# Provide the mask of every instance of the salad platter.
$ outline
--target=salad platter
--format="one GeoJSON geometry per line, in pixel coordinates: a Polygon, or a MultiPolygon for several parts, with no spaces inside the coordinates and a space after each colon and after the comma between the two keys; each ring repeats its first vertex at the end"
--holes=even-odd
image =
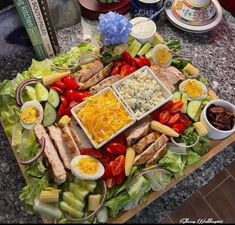
{"type": "Polygon", "coordinates": [[[28,70],[17,75],[15,79],[3,81],[0,85],[0,120],[11,145],[27,184],[22,190],[19,197],[28,213],[40,215],[46,223],[124,223],[149,204],[235,141],[235,106],[226,101],[219,99],[210,88],[207,80],[193,63],[190,58],[181,54],[182,44],[177,40],[169,40],[154,30],[153,37],[132,36],[135,25],[125,17],[116,13],[110,12],[100,16],[98,28],[100,35],[80,43],[69,51],[54,58],[41,61],[33,60],[28,70]]]}

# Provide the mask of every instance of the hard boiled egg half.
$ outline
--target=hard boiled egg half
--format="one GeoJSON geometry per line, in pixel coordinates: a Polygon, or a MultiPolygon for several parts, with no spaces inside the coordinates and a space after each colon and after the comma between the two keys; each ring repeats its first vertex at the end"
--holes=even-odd
{"type": "Polygon", "coordinates": [[[157,44],[154,48],[152,52],[152,54],[153,62],[157,65],[161,66],[162,67],[169,67],[171,64],[172,60],[172,56],[170,52],[170,50],[167,45],[161,44],[157,44]]]}
{"type": "Polygon", "coordinates": [[[43,109],[40,103],[34,100],[26,102],[22,105],[21,110],[20,119],[22,127],[29,130],[33,129],[33,128],[36,124],[37,123],[41,123],[43,118],[43,109]]]}
{"type": "Polygon", "coordinates": [[[70,162],[71,168],[71,170],[74,176],[80,179],[89,180],[96,180],[103,176],[104,172],[104,168],[102,164],[95,158],[91,156],[85,155],[79,155],[72,159],[71,164],[70,162]]]}

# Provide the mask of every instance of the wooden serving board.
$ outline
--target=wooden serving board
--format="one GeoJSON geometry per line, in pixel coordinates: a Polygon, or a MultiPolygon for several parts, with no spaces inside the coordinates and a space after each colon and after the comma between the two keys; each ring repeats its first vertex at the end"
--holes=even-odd
{"type": "MultiPolygon", "coordinates": [[[[129,211],[121,213],[115,218],[108,221],[110,223],[117,223],[119,224],[124,223],[136,214],[155,200],[159,198],[166,192],[177,184],[200,167],[219,153],[223,151],[224,149],[230,145],[235,142],[235,133],[232,134],[232,135],[225,139],[218,141],[211,140],[211,148],[209,152],[203,156],[202,157],[199,163],[184,170],[182,176],[178,176],[172,179],[169,185],[163,190],[159,192],[153,192],[149,195],[148,199],[137,207],[129,211]]],[[[27,184],[28,180],[28,178],[24,172],[24,168],[25,167],[20,164],[19,163],[19,158],[17,153],[15,149],[11,144],[11,141],[8,139],[20,168],[23,175],[27,184]]],[[[49,222],[43,219],[43,220],[45,223],[49,222]]]]}

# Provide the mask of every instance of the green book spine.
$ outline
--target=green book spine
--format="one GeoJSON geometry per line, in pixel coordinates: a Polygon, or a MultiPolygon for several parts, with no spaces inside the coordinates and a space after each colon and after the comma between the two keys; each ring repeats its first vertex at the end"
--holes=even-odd
{"type": "Polygon", "coordinates": [[[47,53],[43,44],[42,39],[35,20],[33,15],[28,1],[26,0],[14,0],[14,2],[20,17],[24,25],[32,44],[34,48],[36,53],[40,60],[42,60],[48,57],[47,53]]]}

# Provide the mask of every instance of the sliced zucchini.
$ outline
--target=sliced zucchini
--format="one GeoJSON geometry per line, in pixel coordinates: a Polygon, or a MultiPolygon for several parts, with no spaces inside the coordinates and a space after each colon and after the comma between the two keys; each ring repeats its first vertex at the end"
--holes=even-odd
{"type": "Polygon", "coordinates": [[[30,86],[26,86],[26,92],[27,94],[31,101],[32,100],[37,100],[36,93],[34,87],[30,86]]]}
{"type": "Polygon", "coordinates": [[[182,113],[186,113],[187,111],[188,102],[188,98],[187,93],[183,93],[182,96],[182,98],[181,99],[184,104],[184,105],[181,111],[182,113]]]}
{"type": "Polygon", "coordinates": [[[134,58],[136,56],[142,45],[142,44],[135,39],[130,46],[128,50],[132,57],[134,58]]]}
{"type": "Polygon", "coordinates": [[[48,91],[47,89],[42,83],[38,82],[35,87],[36,97],[37,97],[37,101],[41,102],[43,101],[47,101],[48,99],[48,91]]]}
{"type": "Polygon", "coordinates": [[[174,101],[172,102],[175,102],[181,100],[181,92],[177,91],[175,92],[174,92],[172,100],[174,101]]]}
{"type": "Polygon", "coordinates": [[[52,89],[51,88],[49,94],[48,98],[48,102],[55,108],[57,108],[59,106],[60,100],[59,94],[54,90],[52,89]]]}
{"type": "Polygon", "coordinates": [[[196,122],[197,116],[199,119],[198,114],[199,112],[200,114],[201,109],[201,101],[198,100],[194,100],[188,103],[187,112],[188,116],[196,122]]]}
{"type": "Polygon", "coordinates": [[[141,48],[137,54],[138,56],[142,56],[146,54],[148,52],[152,45],[148,42],[144,44],[141,48]]]}
{"type": "Polygon", "coordinates": [[[46,127],[50,126],[51,125],[56,121],[57,115],[55,108],[48,102],[45,105],[43,119],[43,126],[46,127]]]}

